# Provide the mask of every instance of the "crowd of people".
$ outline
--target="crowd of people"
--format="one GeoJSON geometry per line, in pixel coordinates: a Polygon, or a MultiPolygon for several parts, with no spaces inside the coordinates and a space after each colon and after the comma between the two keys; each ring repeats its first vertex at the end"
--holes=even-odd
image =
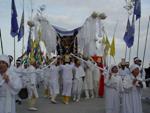
{"type": "Polygon", "coordinates": [[[62,102],[67,105],[71,100],[77,102],[82,101],[81,98],[89,99],[96,98],[100,97],[105,99],[105,109],[106,113],[142,113],[141,92],[142,88],[146,87],[145,81],[145,70],[141,66],[142,61],[137,57],[134,58],[134,63],[130,65],[124,59],[118,64],[114,64],[106,68],[103,64],[102,59],[98,58],[95,62],[92,58],[71,57],[68,55],[63,58],[59,56],[60,57],[54,57],[50,63],[44,66],[40,66],[33,62],[26,62],[22,63],[22,59],[18,58],[15,66],[11,64],[12,60],[13,60],[12,56],[0,55],[0,113],[16,113],[15,106],[15,102],[21,104],[21,99],[24,99],[20,94],[26,95],[21,92],[21,91],[25,91],[27,98],[29,102],[29,109],[34,111],[38,110],[36,107],[36,103],[39,97],[38,91],[38,87],[41,87],[42,84],[44,88],[44,97],[48,98],[53,104],[57,104],[58,96],[63,96],[62,102]],[[21,90],[25,88],[27,90],[21,90]]]}

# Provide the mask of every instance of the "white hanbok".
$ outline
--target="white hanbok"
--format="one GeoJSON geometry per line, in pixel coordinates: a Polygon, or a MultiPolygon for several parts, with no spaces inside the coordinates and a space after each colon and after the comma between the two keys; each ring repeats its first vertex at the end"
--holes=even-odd
{"type": "Polygon", "coordinates": [[[143,79],[139,76],[135,78],[132,74],[130,75],[125,77],[123,83],[123,91],[124,89],[122,96],[122,108],[121,113],[143,113],[142,110],[141,95],[141,88],[134,85],[133,86],[133,81],[134,79],[141,80],[143,79]]]}
{"type": "Polygon", "coordinates": [[[62,71],[62,76],[63,88],[62,95],[65,96],[71,96],[72,83],[73,75],[73,70],[74,66],[70,64],[64,64],[66,65],[62,65],[60,66],[62,71]]]}
{"type": "Polygon", "coordinates": [[[8,74],[9,78],[9,82],[7,83],[3,80],[1,74],[0,77],[0,113],[16,113],[15,102],[15,97],[18,93],[22,87],[22,84],[20,78],[17,76],[12,74],[8,74]]]}
{"type": "Polygon", "coordinates": [[[74,69],[75,73],[73,83],[73,94],[74,100],[77,99],[79,100],[80,98],[81,93],[83,86],[83,78],[85,75],[85,74],[84,70],[82,66],[78,66],[80,67],[75,67],[74,69]]]}
{"type": "Polygon", "coordinates": [[[116,76],[114,75],[113,74],[109,80],[109,76],[110,75],[106,76],[105,83],[105,107],[106,113],[120,113],[120,93],[122,90],[122,81],[121,77],[117,74],[116,76]]]}
{"type": "Polygon", "coordinates": [[[85,75],[84,86],[85,90],[93,90],[94,89],[93,80],[93,73],[92,73],[94,68],[94,64],[90,63],[92,62],[88,60],[86,64],[84,64],[88,66],[86,66],[85,75]]]}
{"type": "Polygon", "coordinates": [[[50,81],[50,70],[49,72],[50,68],[46,68],[43,73],[43,78],[44,88],[45,90],[49,89],[50,81]]]}
{"type": "Polygon", "coordinates": [[[125,67],[125,69],[124,70],[120,68],[119,70],[119,74],[123,80],[124,78],[124,77],[130,74],[130,70],[129,69],[125,67]]]}
{"type": "Polygon", "coordinates": [[[95,67],[93,70],[93,75],[94,87],[94,91],[97,98],[98,96],[98,92],[99,88],[98,90],[99,86],[100,74],[101,76],[100,72],[101,73],[99,69],[95,67]]]}
{"type": "Polygon", "coordinates": [[[38,94],[36,84],[37,86],[37,80],[36,76],[37,78],[35,69],[31,64],[27,69],[27,76],[29,80],[29,81],[27,85],[28,92],[29,96],[29,99],[33,97],[34,95],[37,99],[39,97],[38,94]],[[34,73],[34,71],[35,71],[35,72],[34,73]]]}
{"type": "Polygon", "coordinates": [[[52,96],[55,95],[59,94],[59,81],[60,73],[59,75],[60,67],[59,66],[51,65],[50,69],[49,70],[50,80],[49,78],[50,82],[49,84],[50,90],[50,92],[52,96]]]}

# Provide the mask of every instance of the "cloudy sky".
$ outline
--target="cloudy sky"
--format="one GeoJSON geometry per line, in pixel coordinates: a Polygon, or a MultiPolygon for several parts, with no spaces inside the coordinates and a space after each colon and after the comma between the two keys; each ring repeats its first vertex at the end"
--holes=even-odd
{"type": "MultiPolygon", "coordinates": [[[[125,0],[32,0],[33,14],[34,15],[37,11],[37,9],[42,5],[46,5],[46,9],[43,14],[47,17],[51,24],[55,25],[60,26],[67,29],[72,29],[81,26],[84,22],[87,17],[90,16],[93,11],[100,12],[104,12],[107,16],[107,18],[103,23],[107,32],[108,33],[110,42],[112,39],[112,37],[116,23],[118,22],[118,27],[116,33],[116,56],[115,58],[118,63],[121,57],[122,59],[125,55],[125,44],[123,40],[123,36],[125,31],[127,19],[128,15],[126,10],[123,8],[125,5],[125,0]]],[[[0,26],[2,33],[3,42],[4,48],[4,53],[9,54],[13,55],[13,39],[10,35],[10,24],[11,0],[0,0],[0,26]]],[[[141,0],[142,6],[141,30],[140,45],[140,52],[139,56],[142,60],[143,54],[145,42],[147,24],[148,22],[148,18],[150,14],[150,0],[141,0]]],[[[26,21],[30,19],[31,13],[31,0],[25,0],[25,19],[26,21]]],[[[22,0],[15,0],[16,5],[18,14],[18,20],[20,24],[22,9],[22,4],[23,4],[22,0]]],[[[147,45],[147,49],[145,59],[145,66],[147,66],[150,61],[150,53],[148,49],[150,48],[150,33],[148,38],[147,45]]],[[[136,22],[136,29],[134,45],[132,49],[132,55],[131,53],[132,59],[135,55],[136,57],[137,40],[138,22],[136,22]]],[[[16,47],[17,48],[16,53],[17,51],[16,56],[17,56],[21,55],[22,42],[17,42],[16,47]]],[[[25,35],[25,41],[24,43],[26,47],[28,32],[29,31],[27,26],[26,24],[25,35]]],[[[127,55],[127,60],[129,56],[130,55],[127,55]]]]}

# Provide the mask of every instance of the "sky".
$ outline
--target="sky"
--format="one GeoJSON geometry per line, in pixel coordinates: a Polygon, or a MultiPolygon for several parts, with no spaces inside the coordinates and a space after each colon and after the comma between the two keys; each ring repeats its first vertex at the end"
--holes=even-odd
{"type": "MultiPolygon", "coordinates": [[[[83,25],[84,22],[86,18],[90,16],[93,11],[99,12],[100,13],[104,12],[107,16],[107,17],[103,22],[104,25],[110,41],[111,41],[116,23],[118,23],[118,25],[117,30],[115,35],[116,41],[116,53],[115,58],[117,63],[120,62],[120,59],[125,57],[125,44],[123,40],[123,38],[125,31],[128,16],[127,12],[123,7],[126,5],[125,0],[24,0],[25,2],[25,32],[24,41],[25,49],[26,49],[28,34],[29,30],[27,25],[27,21],[31,18],[31,4],[32,2],[33,13],[33,17],[37,12],[37,8],[38,10],[41,5],[45,5],[46,7],[44,14],[48,19],[51,24],[59,26],[70,30],[83,25]]],[[[10,25],[11,17],[10,19],[11,11],[11,0],[0,0],[0,27],[2,32],[2,36],[4,49],[4,53],[13,55],[14,51],[13,49],[14,47],[14,39],[11,37],[10,32],[10,25]]],[[[150,0],[141,0],[142,9],[141,10],[141,16],[142,14],[141,21],[141,29],[139,56],[140,59],[143,59],[144,48],[145,44],[146,32],[147,28],[148,18],[150,15],[150,0]]],[[[131,64],[132,62],[132,58],[136,56],[137,46],[138,22],[136,22],[136,27],[134,44],[131,50],[131,64]]],[[[18,14],[18,23],[20,23],[22,12],[23,0],[15,0],[17,10],[18,14]]],[[[147,49],[145,59],[145,67],[147,67],[150,62],[150,53],[148,49],[150,48],[150,29],[149,31],[149,35],[147,43],[147,49]]],[[[22,41],[18,42],[16,40],[16,57],[20,56],[22,53],[22,41]]],[[[127,56],[127,60],[129,60],[129,50],[128,48],[127,56]]]]}

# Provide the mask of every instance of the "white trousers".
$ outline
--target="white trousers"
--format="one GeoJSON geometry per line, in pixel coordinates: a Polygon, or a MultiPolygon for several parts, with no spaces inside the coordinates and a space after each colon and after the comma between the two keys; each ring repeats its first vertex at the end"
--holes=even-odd
{"type": "Polygon", "coordinates": [[[75,79],[73,82],[73,98],[81,99],[80,98],[83,85],[83,83],[82,78],[77,78],[79,79],[75,79]]]}
{"type": "Polygon", "coordinates": [[[72,82],[72,80],[64,80],[63,83],[63,88],[62,95],[65,96],[71,96],[72,82]]]}

